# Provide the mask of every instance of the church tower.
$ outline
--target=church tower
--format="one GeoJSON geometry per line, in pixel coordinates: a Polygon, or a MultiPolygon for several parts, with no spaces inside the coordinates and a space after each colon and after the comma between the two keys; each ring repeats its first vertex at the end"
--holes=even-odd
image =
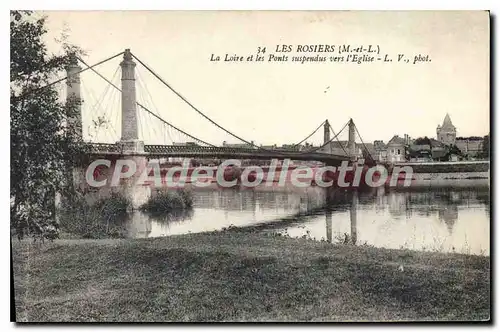
{"type": "Polygon", "coordinates": [[[449,114],[446,114],[442,126],[438,126],[436,131],[437,133],[437,140],[447,145],[453,145],[455,144],[456,136],[456,128],[452,123],[449,114]]]}

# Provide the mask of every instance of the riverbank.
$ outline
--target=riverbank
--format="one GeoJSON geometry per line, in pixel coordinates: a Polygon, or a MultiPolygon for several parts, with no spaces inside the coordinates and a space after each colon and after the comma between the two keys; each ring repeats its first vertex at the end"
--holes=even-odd
{"type": "Polygon", "coordinates": [[[27,322],[57,321],[297,321],[450,320],[484,320],[489,318],[490,302],[489,294],[490,280],[489,257],[379,249],[344,245],[334,245],[324,242],[269,236],[254,233],[214,232],[147,239],[125,240],[61,240],[40,246],[27,241],[12,240],[17,320],[27,322]]]}

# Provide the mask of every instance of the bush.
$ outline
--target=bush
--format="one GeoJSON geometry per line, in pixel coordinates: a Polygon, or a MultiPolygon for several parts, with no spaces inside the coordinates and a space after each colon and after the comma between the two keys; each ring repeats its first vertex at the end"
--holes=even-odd
{"type": "Polygon", "coordinates": [[[171,211],[188,209],[192,208],[193,201],[191,192],[180,190],[178,191],[170,191],[164,192],[160,191],[155,195],[151,196],[145,204],[141,206],[141,210],[154,213],[158,213],[171,212],[171,211]]]}
{"type": "Polygon", "coordinates": [[[117,193],[113,193],[110,197],[105,199],[101,199],[94,204],[94,208],[100,210],[101,214],[106,220],[111,219],[122,216],[129,210],[131,209],[131,203],[128,199],[117,193]]]}
{"type": "Polygon", "coordinates": [[[127,212],[131,205],[130,201],[118,194],[113,194],[108,198],[103,198],[99,200],[94,204],[89,204],[83,196],[74,197],[64,200],[60,215],[60,227],[62,231],[79,236],[83,238],[120,238],[125,236],[125,223],[128,217],[127,212]]]}

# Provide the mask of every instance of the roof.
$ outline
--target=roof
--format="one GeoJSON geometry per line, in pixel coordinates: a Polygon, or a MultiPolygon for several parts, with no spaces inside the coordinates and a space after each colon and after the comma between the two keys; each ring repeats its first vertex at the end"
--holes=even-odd
{"type": "Polygon", "coordinates": [[[430,145],[426,144],[418,144],[420,145],[412,144],[414,145],[410,145],[410,150],[415,151],[429,150],[430,152],[431,148],[430,145]]]}
{"type": "Polygon", "coordinates": [[[365,143],[364,145],[361,143],[356,143],[356,147],[366,158],[366,154],[370,155],[373,159],[373,155],[377,154],[373,144],[374,143],[365,143]]]}
{"type": "Polygon", "coordinates": [[[449,129],[453,128],[453,129],[455,128],[448,113],[447,113],[443,121],[442,127],[440,128],[451,128],[449,129]]]}
{"type": "Polygon", "coordinates": [[[472,136],[470,137],[458,137],[457,136],[456,141],[482,141],[485,139],[482,137],[472,136]]]}
{"type": "Polygon", "coordinates": [[[370,150],[374,150],[374,144],[372,143],[356,143],[356,147],[360,148],[364,148],[365,145],[366,149],[370,150]]]}
{"type": "Polygon", "coordinates": [[[405,145],[405,139],[396,135],[386,144],[389,145],[405,145]]]}
{"type": "Polygon", "coordinates": [[[439,147],[443,147],[443,149],[445,145],[444,143],[432,138],[430,138],[431,146],[432,148],[439,147]]]}
{"type": "Polygon", "coordinates": [[[430,149],[426,150],[427,149],[423,149],[421,150],[409,150],[408,154],[409,152],[410,157],[426,157],[431,155],[431,151],[430,149]]]}
{"type": "Polygon", "coordinates": [[[331,148],[335,148],[342,149],[342,148],[347,149],[348,147],[348,141],[344,140],[345,141],[339,140],[341,141],[331,141],[329,145],[331,148]]]}

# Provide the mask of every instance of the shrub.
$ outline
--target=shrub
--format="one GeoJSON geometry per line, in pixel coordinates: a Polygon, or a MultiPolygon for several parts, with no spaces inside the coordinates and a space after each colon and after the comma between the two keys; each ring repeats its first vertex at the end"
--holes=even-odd
{"type": "Polygon", "coordinates": [[[64,200],[62,206],[60,214],[60,227],[62,231],[79,236],[83,238],[113,238],[125,236],[125,229],[124,225],[128,217],[127,212],[131,205],[130,201],[118,194],[113,194],[109,197],[100,199],[94,204],[89,204],[83,196],[74,197],[64,200]]]}
{"type": "Polygon", "coordinates": [[[177,191],[169,191],[165,192],[161,191],[155,195],[151,196],[147,202],[143,205],[142,205],[140,209],[146,211],[154,213],[162,213],[171,211],[188,209],[192,208],[193,201],[191,192],[181,190],[177,191]]]}

